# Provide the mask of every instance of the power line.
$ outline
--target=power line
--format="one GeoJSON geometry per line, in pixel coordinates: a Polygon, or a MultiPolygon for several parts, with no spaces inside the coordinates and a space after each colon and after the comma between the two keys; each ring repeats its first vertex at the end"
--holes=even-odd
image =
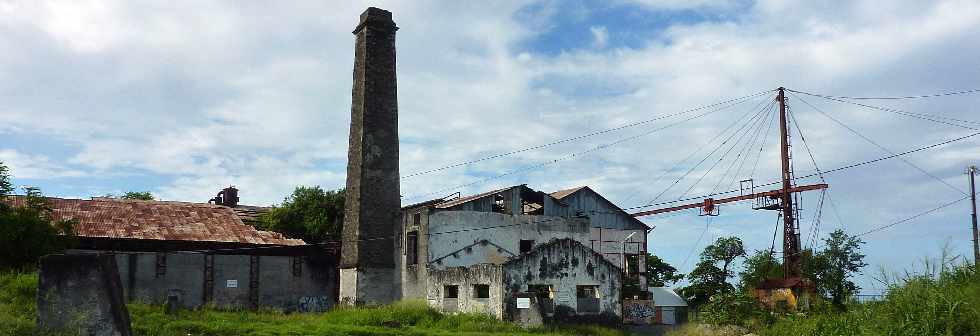
{"type": "Polygon", "coordinates": [[[685,122],[703,117],[707,115],[721,111],[743,103],[748,100],[741,100],[730,105],[724,106],[680,121],[647,131],[643,133],[597,146],[587,150],[570,154],[559,158],[524,167],[471,182],[441,189],[432,192],[406,197],[406,199],[412,199],[445,193],[449,191],[467,187],[479,184],[500,178],[524,172],[530,171],[577,157],[629,141],[637,139],[668,128],[681,124],[685,122]]]}
{"type": "Polygon", "coordinates": [[[681,265],[681,269],[685,268],[690,258],[696,250],[704,236],[707,231],[708,231],[712,216],[708,216],[706,220],[704,229],[700,235],[696,242],[692,247],[681,265]]]}
{"type": "Polygon", "coordinates": [[[969,89],[971,90],[966,90],[942,93],[934,94],[911,96],[885,97],[863,97],[841,96],[823,95],[829,97],[841,99],[864,100],[894,100],[913,99],[930,98],[947,96],[954,95],[967,94],[980,93],[980,89],[969,89]]]}
{"type": "MultiPolygon", "coordinates": [[[[673,165],[668,169],[663,171],[658,177],[648,184],[652,186],[655,185],[659,182],[671,172],[705,148],[726,133],[732,128],[739,124],[745,118],[751,115],[753,111],[767,101],[763,100],[758,104],[723,130],[717,133],[708,141],[703,143],[700,147],[693,151],[684,158],[673,165]]],[[[643,189],[639,189],[624,200],[625,202],[632,199],[636,196],[641,193],[643,189]]],[[[772,99],[770,105],[774,102],[772,99]]]]}
{"type": "MultiPolygon", "coordinates": [[[[820,109],[793,93],[790,93],[797,99],[801,101],[813,109],[859,137],[877,147],[888,154],[894,154],[894,153],[871,139],[820,109]]],[[[900,160],[919,171],[927,176],[936,180],[950,188],[963,194],[966,194],[966,192],[954,186],[934,175],[908,160],[904,158],[899,157],[900,160]]]]}
{"type": "Polygon", "coordinates": [[[437,168],[415,172],[401,177],[402,180],[418,176],[437,172],[453,168],[474,164],[480,162],[544,148],[560,144],[583,139],[611,132],[642,125],[671,117],[681,115],[730,103],[756,97],[772,91],[771,90],[757,92],[753,94],[716,103],[702,106],[676,113],[660,116],[653,118],[623,125],[578,136],[557,140],[549,143],[527,147],[512,151],[493,155],[473,160],[455,163],[437,168]]]}
{"type": "MultiPolygon", "coordinates": [[[[649,204],[654,202],[658,199],[692,172],[731,140],[734,136],[738,134],[748,125],[759,116],[762,111],[758,111],[752,117],[720,143],[710,152],[696,164],[689,169],[681,176],[672,182],[668,187],[663,190],[647,203],[649,204]]],[[[733,126],[739,123],[737,123],[732,125],[733,126]]]]}
{"type": "MultiPolygon", "coordinates": [[[[823,174],[827,174],[845,170],[890,159],[926,150],[971,138],[980,135],[979,131],[968,135],[948,140],[930,145],[899,153],[874,159],[843,166],[829,170],[823,171],[823,174]]],[[[628,210],[670,204],[687,201],[703,199],[708,197],[733,193],[740,192],[740,190],[736,189],[727,191],[713,193],[684,199],[637,206],[624,208],[622,210],[628,210]]],[[[759,187],[780,184],[781,182],[777,181],[756,186],[759,187]]],[[[796,178],[803,179],[820,175],[815,173],[796,178]]]]}
{"type": "Polygon", "coordinates": [[[961,198],[954,201],[943,204],[939,206],[917,214],[907,218],[891,223],[887,225],[881,226],[875,228],[857,235],[854,237],[859,237],[883,230],[912,220],[950,206],[963,201],[969,198],[969,195],[961,198]]]}
{"type": "Polygon", "coordinates": [[[977,130],[977,128],[962,125],[935,119],[944,119],[962,123],[980,125],[980,122],[959,119],[928,114],[911,112],[897,109],[877,106],[849,101],[823,95],[787,89],[786,90],[794,93],[798,93],[829,100],[858,106],[862,107],[906,116],[938,123],[973,130],[977,130]]]}
{"type": "MultiPolygon", "coordinates": [[[[883,225],[853,236],[854,237],[860,237],[881,231],[913,220],[918,218],[935,212],[963,201],[969,198],[968,196],[946,203],[930,209],[891,223],[886,225],[883,225]]],[[[814,250],[824,246],[822,244],[818,246],[813,247],[814,250]]],[[[796,253],[799,254],[805,252],[804,250],[796,253]]]]}
{"type": "MultiPolygon", "coordinates": [[[[684,192],[677,198],[682,198],[690,192],[715,168],[734,150],[745,136],[751,133],[751,129],[746,129],[745,126],[748,126],[753,123],[761,120],[761,118],[758,120],[750,120],[738,130],[735,132],[740,132],[738,137],[726,151],[722,155],[717,161],[713,164],[684,192]],[[740,131],[745,128],[745,133],[740,131]]],[[[719,147],[725,145],[732,138],[731,137],[720,144],[719,147]]],[[[760,110],[756,116],[761,116],[765,110],[760,110]]],[[[697,167],[696,165],[691,171],[697,167]]],[[[656,201],[654,199],[650,202],[656,201]]],[[[734,137],[735,133],[731,136],[734,137]]]]}

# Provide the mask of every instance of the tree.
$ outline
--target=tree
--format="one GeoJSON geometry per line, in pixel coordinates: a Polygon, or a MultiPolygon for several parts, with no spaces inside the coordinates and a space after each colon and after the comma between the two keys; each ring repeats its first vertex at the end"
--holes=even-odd
{"type": "Polygon", "coordinates": [[[868,265],[863,261],[865,256],[860,253],[860,245],[864,243],[860,238],[846,234],[843,230],[839,229],[831,233],[824,241],[825,248],[818,252],[806,262],[805,268],[807,273],[812,274],[817,290],[820,294],[831,299],[831,304],[840,309],[844,309],[846,299],[856,292],[860,290],[859,286],[850,280],[853,275],[860,274],[861,268],[868,265]]]}
{"type": "Polygon", "coordinates": [[[9,173],[9,168],[0,160],[0,200],[13,192],[13,188],[9,173]]]}
{"type": "Polygon", "coordinates": [[[676,268],[667,263],[659,257],[651,253],[646,256],[646,269],[647,283],[649,287],[666,287],[684,278],[684,274],[678,273],[676,268]]]}
{"type": "Polygon", "coordinates": [[[742,241],[736,237],[724,237],[718,239],[712,244],[706,247],[700,256],[700,260],[693,270],[687,276],[691,284],[681,290],[691,306],[697,306],[708,302],[713,295],[731,292],[735,288],[727,281],[733,274],[729,267],[736,258],[746,256],[742,241]]]}
{"type": "Polygon", "coordinates": [[[743,266],[743,271],[739,273],[740,281],[740,286],[743,290],[750,290],[758,286],[767,279],[782,278],[783,274],[783,270],[782,263],[774,257],[770,251],[766,250],[758,250],[756,253],[746,259],[743,266]]]}
{"type": "Polygon", "coordinates": [[[148,191],[129,191],[122,195],[119,199],[137,200],[141,200],[150,201],[155,200],[155,197],[148,191]]]}
{"type": "Polygon", "coordinates": [[[343,189],[332,191],[325,191],[318,186],[308,187],[300,186],[295,188],[292,194],[286,198],[281,205],[275,207],[269,212],[259,217],[259,229],[269,230],[279,232],[289,237],[302,239],[309,243],[317,243],[339,238],[343,223],[345,201],[343,189]]]}
{"type": "Polygon", "coordinates": [[[69,246],[72,241],[73,232],[72,228],[73,223],[69,221],[60,221],[54,222],[50,216],[50,210],[38,188],[26,187],[21,205],[11,206],[8,199],[11,194],[9,169],[0,161],[0,270],[26,268],[33,266],[41,256],[62,251],[69,246]]]}

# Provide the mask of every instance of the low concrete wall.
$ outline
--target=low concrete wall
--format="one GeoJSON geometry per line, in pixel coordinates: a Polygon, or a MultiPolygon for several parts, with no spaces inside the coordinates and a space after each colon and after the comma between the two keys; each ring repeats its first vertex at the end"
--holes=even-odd
{"type": "Polygon", "coordinates": [[[81,255],[51,255],[41,258],[40,265],[38,291],[37,318],[38,328],[43,332],[103,336],[131,336],[129,316],[123,297],[123,291],[115,261],[111,255],[83,254],[81,255]]]}
{"type": "Polygon", "coordinates": [[[272,308],[287,311],[324,311],[336,304],[337,282],[336,263],[329,260],[300,256],[211,255],[202,253],[179,253],[117,253],[114,258],[119,265],[123,288],[127,300],[159,304],[166,302],[168,294],[176,293],[183,308],[197,308],[209,303],[221,308],[272,308]]]}
{"type": "Polygon", "coordinates": [[[483,313],[499,318],[503,318],[504,291],[502,285],[502,274],[500,265],[486,264],[479,264],[468,267],[453,267],[442,269],[429,269],[428,275],[427,298],[430,306],[443,311],[452,312],[483,313]],[[475,285],[489,285],[488,298],[476,298],[475,285]],[[458,287],[457,298],[453,299],[446,299],[445,290],[446,285],[458,287]]]}

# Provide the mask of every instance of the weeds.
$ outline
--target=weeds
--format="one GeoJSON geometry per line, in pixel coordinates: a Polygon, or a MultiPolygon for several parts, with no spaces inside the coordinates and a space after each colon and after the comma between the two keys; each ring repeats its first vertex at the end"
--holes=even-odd
{"type": "MultiPolygon", "coordinates": [[[[138,303],[128,305],[134,334],[145,336],[244,335],[257,336],[288,335],[580,335],[611,336],[624,335],[620,330],[598,326],[556,326],[528,329],[481,314],[443,314],[431,308],[423,301],[403,301],[390,305],[368,308],[338,308],[325,313],[301,313],[287,314],[272,310],[255,311],[237,310],[222,310],[211,307],[194,310],[182,310],[176,315],[165,315],[161,306],[138,303]]],[[[35,334],[37,275],[33,273],[22,274],[7,273],[0,275],[0,336],[27,335],[35,334]]]]}

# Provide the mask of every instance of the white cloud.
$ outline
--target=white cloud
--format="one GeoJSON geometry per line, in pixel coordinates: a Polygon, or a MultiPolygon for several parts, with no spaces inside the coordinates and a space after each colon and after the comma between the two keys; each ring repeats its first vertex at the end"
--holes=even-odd
{"type": "MultiPolygon", "coordinates": [[[[0,106],[0,133],[23,140],[39,135],[73,149],[69,155],[16,152],[0,143],[0,155],[14,163],[16,176],[43,179],[89,169],[101,175],[134,170],[165,181],[152,190],[165,199],[202,201],[227,184],[240,186],[244,203],[277,203],[297,185],[342,186],[344,182],[353,50],[352,28],[366,4],[316,2],[250,6],[235,2],[182,4],[142,2],[59,3],[17,2],[0,4],[0,106]]],[[[588,9],[575,12],[590,29],[595,48],[552,54],[536,52],[525,44],[553,24],[554,8],[546,3],[542,15],[519,20],[514,15],[526,4],[509,2],[389,3],[378,6],[392,10],[397,25],[401,171],[406,174],[586,133],[780,86],[822,93],[849,95],[908,95],[976,87],[980,9],[974,1],[879,3],[874,1],[812,2],[760,1],[710,21],[671,24],[634,48],[618,45],[607,36],[615,23],[589,22],[588,9]]],[[[548,167],[464,188],[463,194],[521,182],[547,191],[587,183],[625,207],[649,201],[718,143],[704,143],[755,106],[756,101],[548,167]],[[654,184],[656,177],[704,144],[704,150],[654,184]]],[[[953,192],[899,162],[888,161],[828,176],[832,194],[848,229],[855,232],[936,206],[953,192]]],[[[680,120],[674,119],[402,181],[402,195],[423,194],[557,158],[680,120]]],[[[804,96],[809,101],[896,152],[962,135],[966,131],[804,96]]],[[[858,139],[793,97],[789,102],[822,169],[881,156],[880,150],[858,139]]],[[[761,215],[732,204],[712,226],[711,235],[745,233],[750,248],[768,247],[773,216],[761,215]]],[[[650,219],[658,226],[655,250],[679,264],[702,227],[701,219],[688,216],[650,219]]],[[[962,178],[962,167],[975,160],[978,141],[968,141],[944,151],[926,151],[909,158],[951,184],[962,178]]],[[[913,102],[872,102],[893,107],[975,121],[975,95],[913,102]]],[[[740,3],[709,1],[647,3],[653,9],[709,9],[722,12],[740,3]]],[[[775,153],[765,152],[753,177],[760,183],[777,178],[775,153]]],[[[709,193],[726,168],[726,160],[687,195],[709,193]]],[[[702,165],[662,197],[674,200],[706,171],[702,165]]],[[[794,142],[797,171],[812,170],[803,146],[794,142]]],[[[939,234],[946,234],[940,215],[930,222],[939,234]]],[[[840,225],[824,211],[825,228],[840,225]]],[[[816,196],[806,195],[806,210],[811,211],[816,196]]]]}
{"type": "Polygon", "coordinates": [[[600,49],[606,47],[608,40],[608,32],[606,27],[602,26],[593,26],[589,28],[591,33],[593,37],[593,46],[600,49]]]}
{"type": "Polygon", "coordinates": [[[8,149],[0,149],[0,162],[7,166],[17,179],[45,179],[65,177],[78,177],[86,175],[83,171],[67,168],[42,155],[32,155],[8,149]]]}

